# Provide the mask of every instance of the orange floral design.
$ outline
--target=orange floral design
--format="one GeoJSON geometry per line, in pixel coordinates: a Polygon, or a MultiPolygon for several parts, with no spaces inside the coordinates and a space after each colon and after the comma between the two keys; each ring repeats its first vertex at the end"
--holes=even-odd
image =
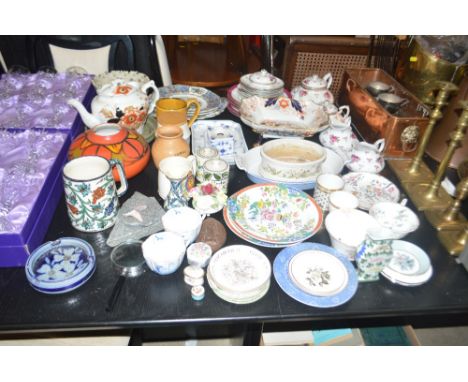
{"type": "Polygon", "coordinates": [[[121,120],[127,128],[128,125],[129,126],[131,127],[136,124],[139,123],[139,117],[138,113],[131,111],[133,112],[126,113],[122,118],[121,116],[121,120]]]}
{"type": "Polygon", "coordinates": [[[279,100],[279,106],[282,108],[287,108],[289,105],[289,101],[287,99],[283,98],[279,100]]]}
{"type": "Polygon", "coordinates": [[[115,94],[120,94],[125,95],[129,93],[132,89],[132,87],[128,85],[120,85],[116,87],[115,94]]]}
{"type": "Polygon", "coordinates": [[[96,203],[98,199],[102,198],[105,194],[105,192],[104,188],[100,187],[95,190],[94,189],[93,196],[93,204],[95,204],[96,203]]]}
{"type": "Polygon", "coordinates": [[[69,209],[72,213],[76,215],[79,212],[77,208],[73,205],[69,203],[67,203],[69,209]]]}
{"type": "Polygon", "coordinates": [[[146,111],[145,112],[144,110],[140,112],[138,116],[138,121],[140,122],[144,122],[146,119],[147,114],[146,111]]]}

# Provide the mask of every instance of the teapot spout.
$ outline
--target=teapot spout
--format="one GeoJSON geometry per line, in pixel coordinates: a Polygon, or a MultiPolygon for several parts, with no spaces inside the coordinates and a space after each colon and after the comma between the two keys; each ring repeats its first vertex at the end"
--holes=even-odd
{"type": "Polygon", "coordinates": [[[84,106],[83,107],[82,103],[75,99],[70,99],[66,102],[71,106],[74,107],[78,112],[84,123],[88,128],[92,128],[107,121],[103,118],[101,118],[92,114],[88,112],[84,106]]]}

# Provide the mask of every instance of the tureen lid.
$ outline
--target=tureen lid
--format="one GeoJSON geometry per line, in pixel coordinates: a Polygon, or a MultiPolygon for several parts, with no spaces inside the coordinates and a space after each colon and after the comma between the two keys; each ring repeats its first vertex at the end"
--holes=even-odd
{"type": "Polygon", "coordinates": [[[259,89],[278,89],[284,87],[284,82],[280,79],[276,77],[265,70],[263,68],[261,71],[249,74],[242,76],[240,82],[245,86],[250,88],[259,89]]]}

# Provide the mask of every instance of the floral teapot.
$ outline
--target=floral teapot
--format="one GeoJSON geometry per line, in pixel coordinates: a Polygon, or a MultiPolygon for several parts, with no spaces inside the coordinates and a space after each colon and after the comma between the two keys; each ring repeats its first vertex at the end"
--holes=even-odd
{"type": "Polygon", "coordinates": [[[117,79],[97,89],[97,95],[92,101],[90,114],[80,102],[74,99],[69,99],[68,104],[76,108],[86,126],[90,128],[103,123],[117,123],[122,127],[142,133],[144,124],[148,116],[154,109],[156,101],[159,99],[159,92],[153,80],[142,85],[137,82],[117,79]],[[146,95],[149,88],[153,91],[150,95],[146,95]]]}
{"type": "Polygon", "coordinates": [[[332,83],[332,77],[331,73],[327,73],[323,78],[320,77],[316,74],[310,77],[305,78],[302,82],[300,86],[294,88],[291,93],[293,98],[303,102],[309,101],[314,104],[318,105],[322,105],[326,103],[333,103],[334,99],[333,95],[329,89],[332,83]]]}
{"type": "Polygon", "coordinates": [[[354,144],[353,149],[351,150],[349,159],[346,165],[350,171],[361,172],[378,173],[383,170],[385,164],[383,156],[381,154],[385,147],[385,139],[379,139],[373,144],[365,142],[361,142],[354,144]]]}

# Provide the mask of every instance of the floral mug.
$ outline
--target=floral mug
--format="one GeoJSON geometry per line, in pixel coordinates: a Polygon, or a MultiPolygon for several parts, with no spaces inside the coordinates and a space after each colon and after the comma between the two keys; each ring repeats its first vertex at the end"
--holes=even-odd
{"type": "Polygon", "coordinates": [[[66,202],[68,214],[72,225],[75,229],[85,232],[97,232],[102,231],[114,225],[117,217],[118,209],[118,197],[122,196],[127,190],[128,186],[123,167],[121,163],[117,160],[108,160],[102,157],[96,156],[83,156],[70,161],[63,167],[63,176],[66,202]],[[117,169],[121,183],[119,189],[116,189],[116,185],[112,172],[114,165],[117,169]]]}

